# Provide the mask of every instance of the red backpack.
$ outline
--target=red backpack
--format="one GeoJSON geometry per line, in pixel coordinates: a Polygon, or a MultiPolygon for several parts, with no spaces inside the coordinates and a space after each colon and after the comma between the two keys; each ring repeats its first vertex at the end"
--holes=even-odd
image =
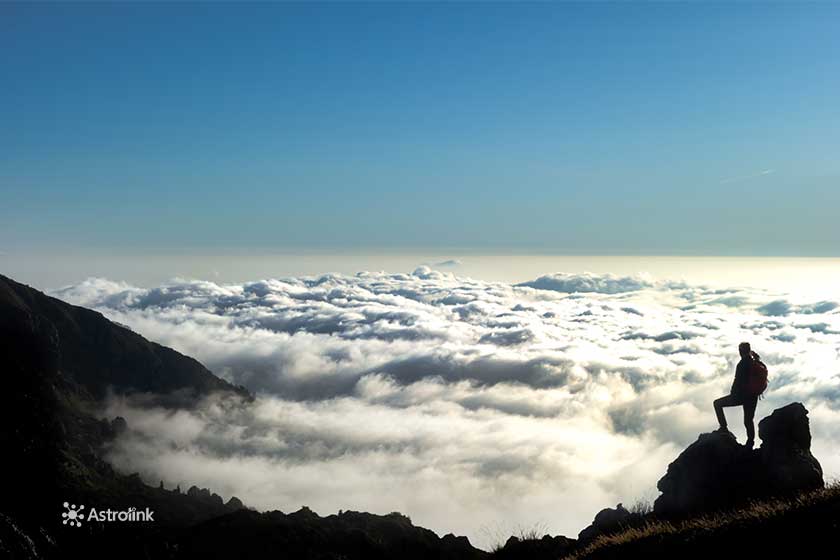
{"type": "Polygon", "coordinates": [[[768,385],[768,371],[766,365],[760,360],[760,356],[753,352],[752,355],[752,361],[746,385],[748,394],[761,398],[762,393],[765,391],[768,385]]]}

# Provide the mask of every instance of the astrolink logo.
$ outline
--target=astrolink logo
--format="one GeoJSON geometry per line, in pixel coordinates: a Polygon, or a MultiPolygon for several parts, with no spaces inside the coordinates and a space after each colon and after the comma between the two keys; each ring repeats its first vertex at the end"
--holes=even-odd
{"type": "Polygon", "coordinates": [[[86,516],[83,511],[85,506],[64,502],[63,506],[65,510],[62,515],[64,525],[79,527],[85,522],[95,521],[102,522],[150,522],[154,521],[154,512],[148,508],[142,510],[138,510],[134,506],[124,510],[100,509],[90,508],[86,516]]]}

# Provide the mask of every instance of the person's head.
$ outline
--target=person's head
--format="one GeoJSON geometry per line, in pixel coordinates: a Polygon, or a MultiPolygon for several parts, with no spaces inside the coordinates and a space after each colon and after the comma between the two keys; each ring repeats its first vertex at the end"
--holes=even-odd
{"type": "Polygon", "coordinates": [[[739,352],[742,358],[747,359],[751,357],[751,348],[749,342],[743,342],[739,344],[739,352]]]}

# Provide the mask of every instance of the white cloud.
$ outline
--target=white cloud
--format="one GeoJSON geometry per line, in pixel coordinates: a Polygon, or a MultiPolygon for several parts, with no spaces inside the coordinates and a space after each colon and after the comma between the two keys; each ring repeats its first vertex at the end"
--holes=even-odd
{"type": "Polygon", "coordinates": [[[722,179],[718,182],[721,184],[726,184],[740,182],[762,177],[770,175],[775,173],[775,169],[765,169],[758,172],[747,175],[735,176],[722,179]]]}
{"type": "Polygon", "coordinates": [[[539,277],[535,280],[518,284],[521,286],[566,293],[602,293],[613,294],[636,291],[653,286],[652,282],[642,277],[619,277],[611,275],[575,274],[556,273],[539,277]]]}
{"type": "MultiPolygon", "coordinates": [[[[649,496],[672,458],[701,431],[716,428],[711,402],[730,388],[739,342],[749,340],[771,368],[771,390],[759,406],[759,418],[789,401],[801,401],[813,412],[814,448],[829,477],[840,474],[837,422],[840,409],[840,310],[834,302],[800,302],[748,290],[725,290],[606,275],[551,274],[519,286],[469,279],[423,267],[410,274],[367,273],[267,280],[231,285],[180,279],[150,290],[96,278],[56,292],[59,297],[94,308],[144,335],[198,358],[215,372],[260,394],[250,408],[212,400],[190,413],[142,409],[123,401],[112,401],[108,414],[124,414],[132,428],[110,453],[117,468],[141,472],[148,480],[207,486],[261,508],[297,509],[303,503],[324,514],[343,509],[405,512],[417,523],[441,532],[455,531],[487,546],[484,528],[500,524],[543,525],[552,533],[574,536],[600,508],[649,496]]],[[[730,426],[743,437],[739,411],[729,409],[730,426]]]]}

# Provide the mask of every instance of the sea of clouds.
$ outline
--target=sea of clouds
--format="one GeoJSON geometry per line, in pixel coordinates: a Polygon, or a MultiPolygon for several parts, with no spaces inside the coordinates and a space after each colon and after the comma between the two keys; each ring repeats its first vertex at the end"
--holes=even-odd
{"type": "MultiPolygon", "coordinates": [[[[672,459],[701,432],[717,428],[711,402],[729,391],[737,358],[737,343],[747,339],[770,367],[770,387],[757,412],[757,420],[791,401],[802,401],[810,411],[814,452],[830,479],[840,471],[840,306],[835,301],[803,301],[750,289],[721,289],[636,277],[557,273],[517,285],[469,279],[423,266],[410,274],[366,273],[266,280],[230,285],[180,279],[151,289],[95,278],[54,292],[57,297],[97,310],[149,338],[199,359],[217,374],[256,393],[257,399],[248,405],[212,397],[194,410],[174,411],[141,407],[113,398],[105,415],[124,415],[130,428],[110,453],[110,460],[121,470],[140,473],[148,482],[206,486],[225,496],[236,495],[256,508],[292,511],[305,504],[323,515],[346,509],[385,513],[398,510],[439,533],[467,534],[475,544],[487,547],[522,527],[575,536],[601,508],[655,498],[655,485],[672,459]]],[[[731,429],[744,441],[740,408],[727,409],[731,429]]]]}

